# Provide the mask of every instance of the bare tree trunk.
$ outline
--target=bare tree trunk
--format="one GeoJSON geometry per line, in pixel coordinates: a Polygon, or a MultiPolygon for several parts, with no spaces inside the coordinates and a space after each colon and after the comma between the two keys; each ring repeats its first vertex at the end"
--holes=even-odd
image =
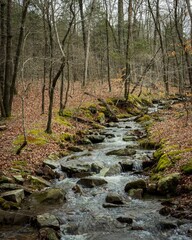
{"type": "Polygon", "coordinates": [[[89,61],[90,45],[90,41],[91,27],[92,17],[95,6],[95,0],[92,0],[90,13],[89,16],[88,24],[87,33],[88,31],[87,35],[86,50],[85,65],[84,78],[82,84],[82,86],[85,86],[87,82],[88,74],[88,67],[89,61]]]}
{"type": "Polygon", "coordinates": [[[109,91],[110,93],[112,89],[111,87],[110,72],[110,63],[109,48],[109,31],[108,16],[108,8],[106,0],[103,2],[105,3],[106,11],[105,28],[106,26],[106,36],[107,52],[107,75],[108,83],[109,91]]]}
{"type": "Polygon", "coordinates": [[[130,44],[132,28],[131,29],[132,25],[132,0],[129,0],[128,13],[128,29],[127,38],[126,55],[126,73],[124,87],[124,97],[126,100],[127,101],[129,96],[129,92],[131,77],[131,72],[130,59],[131,61],[130,52],[130,44]]]}
{"type": "Polygon", "coordinates": [[[5,73],[5,79],[4,92],[3,101],[6,117],[10,117],[11,116],[10,101],[10,90],[12,82],[12,53],[11,55],[12,49],[12,40],[11,21],[11,10],[12,0],[7,0],[7,30],[6,28],[7,34],[7,39],[6,50],[6,54],[5,73]]]}
{"type": "Polygon", "coordinates": [[[20,30],[19,34],[19,38],[18,40],[16,52],[14,61],[14,65],[13,76],[10,91],[10,98],[9,100],[10,110],[11,112],[12,108],[13,99],[15,91],[15,87],[17,75],[19,63],[21,52],[23,42],[24,30],[27,13],[27,10],[30,3],[30,0],[24,0],[23,3],[22,11],[21,22],[20,30]]]}
{"type": "Polygon", "coordinates": [[[124,33],[123,27],[124,29],[124,20],[123,5],[123,0],[118,0],[118,46],[119,50],[118,48],[120,54],[122,54],[124,47],[123,34],[124,36],[123,31],[124,33]]]}
{"type": "Polygon", "coordinates": [[[3,103],[3,94],[4,90],[5,74],[5,57],[6,55],[5,50],[6,46],[5,31],[5,1],[1,1],[0,8],[0,14],[1,18],[0,27],[0,36],[1,34],[0,43],[0,103],[1,115],[2,117],[6,117],[5,111],[3,103]]]}

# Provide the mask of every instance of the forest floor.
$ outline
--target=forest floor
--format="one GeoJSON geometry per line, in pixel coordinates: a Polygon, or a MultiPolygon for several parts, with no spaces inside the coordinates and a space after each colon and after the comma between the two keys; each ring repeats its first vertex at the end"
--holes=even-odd
{"type": "MultiPolygon", "coordinates": [[[[22,121],[22,116],[21,99],[19,95],[21,92],[15,97],[13,109],[13,114],[11,118],[0,122],[0,125],[6,124],[6,130],[0,132],[0,172],[7,174],[15,171],[15,169],[19,163],[26,169],[34,173],[34,170],[37,169],[48,156],[61,152],[61,156],[71,143],[66,142],[64,146],[61,147],[57,140],[58,135],[62,133],[68,133],[73,134],[82,129],[89,128],[89,124],[86,125],[78,122],[72,119],[65,124],[61,124],[57,120],[59,105],[59,90],[56,89],[53,114],[54,117],[52,127],[53,133],[50,135],[44,133],[47,121],[47,110],[45,114],[41,114],[41,94],[39,84],[32,84],[25,99],[25,127],[27,132],[29,143],[21,152],[18,156],[15,152],[22,143],[22,136],[23,132],[22,121]],[[33,137],[34,132],[41,138],[36,141],[33,137]]],[[[161,110],[160,115],[163,121],[156,122],[150,130],[151,133],[159,142],[165,139],[168,146],[178,146],[180,150],[185,149],[189,149],[189,151],[183,151],[181,155],[181,160],[177,162],[174,166],[168,170],[172,172],[179,171],[181,166],[192,159],[192,115],[190,110],[187,120],[186,112],[183,104],[176,104],[167,110],[161,110]]],[[[112,81],[112,92],[109,93],[107,84],[92,84],[83,89],[79,83],[75,83],[71,88],[67,105],[67,109],[77,109],[87,104],[96,103],[97,99],[83,93],[88,92],[99,98],[107,99],[113,97],[123,97],[123,83],[118,79],[112,81]]],[[[154,90],[153,94],[157,98],[161,98],[162,94],[159,90],[154,90]]],[[[192,178],[191,175],[185,177],[183,181],[192,183],[192,178]]],[[[48,109],[48,96],[45,102],[45,110],[48,109]]]]}

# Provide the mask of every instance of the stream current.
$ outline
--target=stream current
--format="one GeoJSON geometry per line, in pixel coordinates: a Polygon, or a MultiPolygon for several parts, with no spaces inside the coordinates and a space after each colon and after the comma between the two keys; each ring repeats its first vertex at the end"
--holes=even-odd
{"type": "MultiPolygon", "coordinates": [[[[107,181],[107,184],[91,188],[82,188],[82,194],[73,192],[72,188],[77,184],[78,178],[66,178],[63,180],[54,182],[54,187],[63,188],[67,193],[67,202],[60,207],[48,211],[53,214],[60,220],[61,226],[61,239],[64,240],[149,240],[188,240],[192,239],[188,232],[192,227],[192,222],[185,220],[181,220],[170,217],[161,216],[158,211],[162,208],[161,199],[154,197],[150,197],[142,199],[132,199],[125,193],[124,188],[127,183],[139,179],[147,179],[147,176],[142,173],[142,159],[151,158],[153,154],[153,150],[145,150],[141,149],[136,141],[123,141],[124,135],[131,135],[134,130],[144,131],[140,124],[136,123],[133,117],[129,119],[125,119],[117,123],[110,127],[105,128],[102,133],[111,138],[106,137],[104,142],[92,145],[91,150],[86,150],[82,152],[72,154],[60,160],[60,164],[69,161],[69,158],[84,162],[96,162],[108,168],[124,160],[129,160],[134,162],[133,171],[117,173],[111,176],[103,177],[97,173],[97,175],[107,181]],[[124,198],[124,204],[114,208],[104,208],[103,205],[106,201],[106,196],[110,193],[117,193],[124,198]],[[136,154],[130,157],[124,156],[117,156],[113,155],[107,156],[106,153],[113,150],[125,148],[126,147],[136,149],[136,154]],[[129,224],[116,221],[120,217],[126,217],[132,219],[133,223],[129,224]]],[[[14,232],[15,238],[6,238],[9,239],[19,239],[14,232]]],[[[24,240],[29,238],[20,238],[24,240]]],[[[25,235],[24,230],[22,235],[25,235]]]]}
{"type": "MultiPolygon", "coordinates": [[[[126,172],[103,178],[109,183],[98,187],[90,188],[83,188],[83,194],[77,194],[70,190],[78,180],[74,178],[67,178],[62,181],[57,183],[57,187],[64,187],[64,189],[69,189],[67,196],[67,203],[59,210],[52,212],[61,219],[64,223],[61,228],[62,232],[62,240],[85,240],[89,239],[100,240],[137,240],[141,239],[146,240],[187,240],[191,239],[187,232],[192,227],[192,223],[188,221],[180,221],[174,218],[161,216],[158,211],[162,208],[160,199],[153,197],[142,199],[131,199],[124,190],[125,185],[129,182],[139,179],[147,179],[147,176],[142,174],[142,160],[146,158],[152,158],[153,151],[140,149],[137,141],[123,141],[123,136],[131,134],[135,130],[143,131],[141,125],[135,122],[134,119],[126,119],[116,124],[112,127],[109,127],[104,130],[105,134],[113,136],[112,138],[106,138],[104,142],[94,145],[92,150],[74,154],[70,157],[75,157],[78,161],[89,162],[99,162],[108,168],[124,160],[130,159],[134,164],[134,171],[126,172]],[[125,200],[125,204],[115,208],[104,208],[105,198],[109,192],[120,194],[125,200]],[[136,154],[130,157],[120,156],[107,156],[106,153],[112,150],[121,149],[127,147],[134,147],[136,150],[136,154]],[[132,225],[118,222],[116,218],[124,216],[134,219],[132,225]],[[163,227],[170,224],[176,227],[163,227]]],[[[61,159],[61,163],[67,161],[68,157],[61,159]]]]}

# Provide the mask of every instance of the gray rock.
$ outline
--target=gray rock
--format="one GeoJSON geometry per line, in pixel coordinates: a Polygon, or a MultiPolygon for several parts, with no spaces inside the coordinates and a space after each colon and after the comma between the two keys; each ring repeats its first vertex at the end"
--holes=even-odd
{"type": "Polygon", "coordinates": [[[117,175],[121,173],[121,166],[118,164],[114,164],[116,165],[112,165],[106,172],[104,176],[110,176],[117,175]]]}
{"type": "Polygon", "coordinates": [[[131,198],[138,199],[142,199],[143,193],[143,189],[130,189],[128,192],[128,194],[131,198]]]}
{"type": "Polygon", "coordinates": [[[66,199],[65,195],[66,195],[65,191],[58,188],[51,188],[39,192],[35,192],[31,194],[30,198],[33,203],[38,204],[56,204],[61,203],[65,201],[66,201],[66,199]]]}
{"type": "Polygon", "coordinates": [[[37,224],[40,228],[45,227],[49,227],[57,229],[59,229],[59,222],[57,218],[53,215],[49,213],[44,213],[46,214],[38,215],[37,216],[37,224]]]}
{"type": "Polygon", "coordinates": [[[124,203],[123,198],[123,197],[116,193],[108,193],[108,195],[107,195],[105,200],[106,200],[107,203],[119,204],[123,204],[124,203]]]}
{"type": "Polygon", "coordinates": [[[55,230],[51,228],[41,228],[39,231],[38,239],[42,239],[53,240],[59,240],[60,238],[55,230]]]}
{"type": "Polygon", "coordinates": [[[50,187],[51,186],[50,182],[49,182],[43,178],[41,177],[32,176],[28,176],[28,178],[31,184],[35,187],[39,189],[40,188],[46,187],[50,187]]]}
{"type": "Polygon", "coordinates": [[[172,222],[168,221],[165,220],[165,221],[160,222],[159,225],[161,229],[161,230],[165,230],[176,229],[177,228],[177,224],[171,221],[172,222]]]}
{"type": "Polygon", "coordinates": [[[121,162],[119,162],[119,163],[121,167],[123,172],[132,171],[133,169],[133,161],[129,160],[125,160],[121,162]]]}
{"type": "Polygon", "coordinates": [[[21,176],[23,175],[17,174],[19,175],[13,175],[13,177],[17,183],[21,183],[21,185],[24,181],[25,179],[21,176]]]}
{"type": "Polygon", "coordinates": [[[105,137],[106,136],[101,135],[97,135],[93,134],[94,135],[88,135],[87,137],[93,144],[96,143],[100,143],[104,141],[105,137]]]}
{"type": "Polygon", "coordinates": [[[6,200],[18,203],[19,204],[20,204],[22,200],[23,200],[25,196],[24,194],[24,190],[22,189],[17,189],[19,190],[14,190],[2,193],[0,196],[1,197],[5,199],[6,200]]]}
{"type": "Polygon", "coordinates": [[[123,141],[136,141],[137,139],[137,137],[135,136],[128,135],[130,136],[126,135],[123,137],[123,141]]]}
{"type": "Polygon", "coordinates": [[[146,189],[146,183],[143,179],[140,179],[133,181],[126,184],[125,188],[125,192],[127,192],[131,189],[146,189]]]}
{"type": "Polygon", "coordinates": [[[57,160],[53,160],[47,159],[43,161],[43,165],[46,166],[46,165],[52,168],[53,169],[55,169],[59,167],[60,165],[60,164],[57,160]]]}
{"type": "Polygon", "coordinates": [[[117,216],[117,221],[121,222],[122,223],[132,224],[133,223],[133,219],[128,216],[119,216],[118,218],[117,216]]]}
{"type": "Polygon", "coordinates": [[[86,177],[81,179],[76,183],[79,184],[85,187],[91,188],[93,187],[102,185],[107,184],[107,181],[105,179],[98,177],[93,176],[89,177],[86,177]]]}
{"type": "Polygon", "coordinates": [[[0,224],[3,225],[19,225],[24,223],[26,224],[30,223],[30,222],[32,218],[32,216],[24,214],[17,212],[13,212],[5,211],[0,209],[0,224]]]}
{"type": "Polygon", "coordinates": [[[122,205],[118,204],[109,203],[105,203],[101,206],[103,206],[103,208],[116,208],[125,206],[127,205],[124,205],[120,204],[122,205]]]}
{"type": "Polygon", "coordinates": [[[70,151],[77,152],[82,152],[83,150],[83,149],[77,146],[70,146],[72,147],[68,147],[69,152],[70,151]]]}
{"type": "Polygon", "coordinates": [[[85,173],[92,172],[92,165],[91,163],[81,162],[78,160],[70,160],[70,161],[63,163],[61,163],[61,167],[62,171],[63,171],[67,173],[69,177],[74,177],[72,176],[78,173],[85,173]]]}
{"type": "Polygon", "coordinates": [[[107,155],[111,155],[124,156],[131,156],[135,154],[136,154],[136,150],[132,149],[124,148],[126,149],[123,149],[113,150],[105,154],[107,155]]]}

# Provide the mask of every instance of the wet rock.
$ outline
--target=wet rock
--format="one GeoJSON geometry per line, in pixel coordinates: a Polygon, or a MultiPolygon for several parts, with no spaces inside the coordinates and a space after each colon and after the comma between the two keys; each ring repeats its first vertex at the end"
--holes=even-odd
{"type": "Polygon", "coordinates": [[[28,179],[31,185],[36,188],[39,189],[41,189],[45,187],[49,187],[51,186],[50,182],[49,182],[43,178],[41,177],[32,176],[28,176],[28,179]]]}
{"type": "Polygon", "coordinates": [[[14,182],[13,179],[8,177],[4,175],[1,175],[0,178],[0,184],[5,183],[13,183],[14,182]]]}
{"type": "Polygon", "coordinates": [[[42,228],[43,227],[48,227],[52,228],[59,229],[59,224],[60,226],[58,219],[53,215],[49,213],[44,213],[46,214],[38,215],[37,214],[37,219],[36,219],[38,227],[42,228]]]}
{"type": "Polygon", "coordinates": [[[163,221],[159,223],[159,225],[161,229],[161,230],[166,231],[164,230],[176,229],[177,228],[177,224],[173,222],[167,221],[163,221]]]}
{"type": "Polygon", "coordinates": [[[151,167],[156,163],[154,161],[150,160],[146,160],[148,159],[142,161],[142,165],[143,169],[150,168],[151,167]]]}
{"type": "Polygon", "coordinates": [[[147,187],[147,193],[150,194],[157,194],[157,184],[152,182],[148,184],[147,187]]]}
{"type": "Polygon", "coordinates": [[[123,204],[124,203],[123,199],[122,195],[121,197],[118,193],[108,193],[108,195],[106,197],[105,201],[108,203],[119,204],[123,204]]]}
{"type": "Polygon", "coordinates": [[[138,199],[142,199],[143,195],[143,189],[130,189],[128,192],[128,194],[131,198],[138,199]]]}
{"type": "Polygon", "coordinates": [[[132,171],[133,169],[133,161],[129,160],[125,160],[121,162],[118,163],[122,166],[121,167],[123,172],[132,171]]]}
{"type": "Polygon", "coordinates": [[[126,156],[131,156],[135,154],[136,152],[136,150],[132,149],[124,148],[126,149],[123,149],[113,150],[105,154],[108,156],[109,155],[126,156]]]}
{"type": "Polygon", "coordinates": [[[123,141],[136,141],[137,139],[137,137],[135,136],[128,135],[130,136],[126,135],[123,137],[123,141]]]}
{"type": "Polygon", "coordinates": [[[27,224],[31,222],[32,216],[25,214],[24,214],[17,212],[13,212],[5,211],[0,209],[0,224],[3,225],[19,225],[24,223],[27,224]]]}
{"type": "Polygon", "coordinates": [[[88,145],[93,143],[86,137],[84,138],[83,138],[79,140],[78,139],[78,144],[84,145],[88,145]]]}
{"type": "Polygon", "coordinates": [[[59,162],[56,161],[58,160],[51,160],[47,159],[43,161],[43,166],[47,166],[46,165],[53,169],[55,169],[59,167],[60,166],[59,162]]]}
{"type": "Polygon", "coordinates": [[[58,240],[60,239],[59,235],[54,229],[50,228],[43,228],[39,230],[39,232],[38,239],[41,240],[46,240],[44,239],[49,240],[58,240]]]}
{"type": "Polygon", "coordinates": [[[0,196],[1,197],[5,199],[6,200],[18,203],[19,204],[20,204],[22,200],[23,200],[25,196],[24,194],[24,190],[22,189],[17,189],[19,190],[14,190],[2,193],[0,196]]]}
{"type": "Polygon", "coordinates": [[[69,178],[70,177],[74,177],[72,176],[78,173],[85,173],[92,172],[92,168],[91,163],[81,162],[77,160],[70,160],[70,161],[63,163],[61,163],[61,167],[62,171],[66,172],[69,178]]]}
{"type": "Polygon", "coordinates": [[[21,183],[21,184],[26,180],[21,176],[23,175],[19,174],[17,175],[13,175],[13,177],[17,183],[21,183]]]}
{"type": "Polygon", "coordinates": [[[72,146],[68,147],[69,152],[70,151],[77,152],[82,152],[84,150],[82,148],[75,146],[72,146]]]}
{"type": "Polygon", "coordinates": [[[125,188],[125,192],[127,192],[131,189],[144,189],[145,191],[146,187],[146,183],[143,179],[140,179],[133,181],[126,184],[125,188]]]}
{"type": "Polygon", "coordinates": [[[94,135],[88,135],[87,137],[93,144],[98,143],[100,143],[104,141],[105,137],[106,136],[100,135],[96,135],[92,134],[94,135]]]}
{"type": "Polygon", "coordinates": [[[95,162],[91,164],[91,171],[96,172],[94,173],[98,173],[102,170],[100,169],[103,169],[104,166],[103,163],[99,162],[95,162]]]}
{"type": "Polygon", "coordinates": [[[105,176],[110,176],[117,175],[121,173],[121,166],[118,164],[114,164],[116,165],[113,165],[106,171],[105,176]]]}
{"type": "Polygon", "coordinates": [[[171,214],[172,211],[171,208],[167,207],[164,207],[159,210],[159,214],[164,215],[162,216],[167,216],[171,214]]]}
{"type": "Polygon", "coordinates": [[[124,205],[117,204],[109,203],[105,203],[101,206],[103,206],[103,208],[116,208],[124,206],[124,205]]]}
{"type": "Polygon", "coordinates": [[[78,233],[78,225],[75,223],[67,223],[69,224],[65,224],[63,228],[64,228],[63,233],[64,231],[64,234],[68,233],[66,234],[77,235],[78,233]]]}
{"type": "Polygon", "coordinates": [[[170,174],[165,177],[161,178],[158,182],[158,187],[157,189],[160,194],[164,195],[169,194],[174,195],[176,193],[176,189],[179,182],[180,176],[180,174],[178,173],[173,173],[171,174],[170,174]]]}
{"type": "Polygon", "coordinates": [[[43,167],[42,170],[44,177],[45,178],[48,180],[55,179],[55,178],[59,178],[59,174],[52,169],[52,168],[47,165],[43,167]]]}
{"type": "Polygon", "coordinates": [[[56,204],[61,203],[65,201],[66,201],[66,199],[65,195],[66,195],[65,191],[58,188],[50,188],[52,189],[47,189],[39,192],[35,192],[31,194],[30,198],[33,203],[38,204],[56,204]]]}
{"type": "Polygon", "coordinates": [[[114,138],[115,136],[115,134],[109,133],[105,133],[104,135],[108,138],[114,138]]]}
{"type": "Polygon", "coordinates": [[[107,181],[105,179],[98,177],[90,176],[92,177],[88,177],[82,178],[76,183],[79,184],[85,187],[91,188],[93,187],[102,185],[107,184],[107,181]]]}
{"type": "Polygon", "coordinates": [[[132,224],[133,223],[133,219],[127,216],[120,216],[117,218],[117,222],[118,221],[122,223],[132,224]]]}

